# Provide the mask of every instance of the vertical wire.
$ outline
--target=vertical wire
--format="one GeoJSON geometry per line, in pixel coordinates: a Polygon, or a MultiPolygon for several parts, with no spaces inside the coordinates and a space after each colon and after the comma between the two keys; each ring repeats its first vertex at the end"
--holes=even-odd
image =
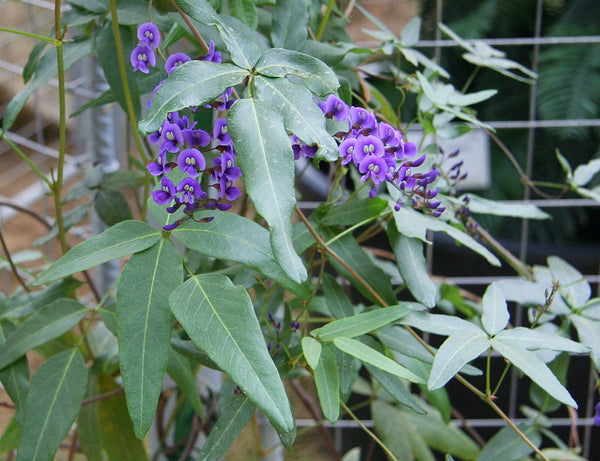
{"type": "MultiPolygon", "coordinates": [[[[516,415],[518,395],[518,376],[517,371],[513,368],[510,379],[509,417],[513,419],[516,415]]],[[[532,127],[528,129],[527,146],[527,156],[525,172],[527,179],[530,180],[532,175],[535,140],[535,128],[532,127]]],[[[523,219],[522,223],[519,256],[520,260],[526,262],[527,260],[529,232],[529,220],[523,219]]],[[[532,121],[536,120],[536,84],[535,82],[530,86],[529,97],[529,109],[528,120],[532,121]]],[[[535,18],[535,38],[541,37],[543,5],[543,0],[537,0],[535,18]]],[[[537,73],[538,67],[540,45],[536,43],[533,47],[532,62],[531,69],[537,73]]],[[[523,321],[523,313],[522,306],[517,306],[515,317],[515,326],[520,326],[523,321]]],[[[523,196],[523,202],[527,202],[531,196],[531,190],[528,184],[525,184],[523,196]]]]}

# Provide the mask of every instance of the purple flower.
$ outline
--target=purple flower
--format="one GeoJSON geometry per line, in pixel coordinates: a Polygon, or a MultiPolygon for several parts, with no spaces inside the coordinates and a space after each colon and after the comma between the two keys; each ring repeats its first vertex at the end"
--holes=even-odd
{"type": "Polygon", "coordinates": [[[165,155],[159,155],[157,161],[158,162],[149,162],[146,166],[151,175],[156,176],[160,176],[164,174],[169,172],[174,165],[172,162],[166,162],[165,155]]]}
{"type": "Polygon", "coordinates": [[[384,159],[375,155],[366,155],[361,161],[359,167],[359,171],[364,174],[361,178],[362,181],[372,180],[375,185],[377,185],[386,179],[386,174],[388,171],[388,165],[384,159]]]}
{"type": "Polygon", "coordinates": [[[181,202],[192,205],[197,200],[206,198],[207,194],[202,190],[201,185],[197,181],[193,179],[188,177],[183,180],[176,188],[177,192],[182,193],[181,202]]]}
{"type": "Polygon", "coordinates": [[[195,146],[204,147],[210,144],[211,138],[209,134],[205,131],[201,129],[192,129],[195,124],[191,127],[182,130],[183,137],[186,143],[190,146],[195,146]]]}
{"type": "Polygon", "coordinates": [[[149,73],[148,65],[152,66],[156,66],[156,57],[154,51],[146,45],[138,45],[132,52],[130,56],[130,61],[134,71],[139,70],[144,73],[149,73]]]}
{"type": "Polygon", "coordinates": [[[177,159],[177,164],[180,170],[186,173],[192,177],[197,177],[199,174],[199,170],[201,171],[206,168],[206,162],[204,157],[200,151],[193,148],[182,150],[177,159]]]}
{"type": "MultiPolygon", "coordinates": [[[[403,156],[406,157],[412,157],[416,155],[418,151],[418,149],[415,143],[411,142],[408,142],[403,144],[403,156]]],[[[397,158],[398,156],[398,151],[396,154],[397,158]]]]}
{"type": "Polygon", "coordinates": [[[161,137],[162,141],[161,148],[169,152],[173,153],[177,152],[179,148],[178,144],[182,144],[184,140],[181,130],[177,124],[170,123],[166,120],[162,127],[161,133],[161,137]]]}
{"type": "Polygon", "coordinates": [[[364,135],[359,135],[354,146],[353,155],[353,160],[356,165],[360,164],[365,156],[373,155],[381,158],[385,155],[385,151],[383,143],[379,138],[373,135],[363,136],[364,135]]]}
{"type": "Polygon", "coordinates": [[[213,40],[211,40],[209,45],[209,49],[208,50],[207,55],[201,58],[203,61],[208,61],[212,62],[217,63],[217,64],[222,62],[222,56],[220,52],[219,51],[215,51],[215,45],[213,40]]]}
{"type": "Polygon", "coordinates": [[[596,414],[594,415],[593,419],[594,425],[599,426],[600,426],[600,403],[598,403],[595,407],[596,414]]]}
{"type": "Polygon", "coordinates": [[[189,61],[192,59],[184,53],[175,53],[169,56],[166,61],[165,65],[165,69],[168,74],[170,74],[178,67],[184,63],[189,61]]]}
{"type": "Polygon", "coordinates": [[[397,147],[401,145],[402,140],[402,136],[401,132],[385,122],[380,122],[377,128],[377,134],[383,143],[391,147],[397,147]]]}
{"type": "Polygon", "coordinates": [[[329,95],[326,101],[318,103],[319,106],[327,118],[334,118],[339,121],[347,119],[350,112],[350,109],[347,104],[335,95],[329,95]]]}
{"type": "Polygon", "coordinates": [[[169,178],[165,176],[161,180],[161,189],[156,190],[152,193],[152,197],[155,202],[160,205],[170,205],[174,199],[176,199],[175,192],[176,194],[176,189],[173,183],[169,178]]]}
{"type": "Polygon", "coordinates": [[[216,157],[213,161],[214,168],[213,175],[213,180],[218,181],[234,181],[242,175],[241,170],[235,166],[233,153],[229,152],[224,152],[220,157],[216,157]]]}
{"type": "Polygon", "coordinates": [[[218,144],[225,147],[233,151],[233,143],[229,134],[227,130],[227,122],[225,118],[218,118],[215,122],[213,126],[213,138],[220,143],[218,144]]]}
{"type": "Polygon", "coordinates": [[[340,156],[343,160],[342,159],[342,164],[344,165],[352,161],[353,161],[353,157],[355,146],[357,139],[354,137],[349,137],[344,139],[339,146],[339,150],[340,156]]]}
{"type": "Polygon", "coordinates": [[[350,118],[352,125],[353,129],[359,132],[365,130],[369,131],[376,128],[377,122],[374,114],[366,109],[359,107],[352,106],[350,109],[350,118]]]}
{"type": "Polygon", "coordinates": [[[189,127],[189,120],[187,116],[185,116],[181,117],[177,111],[172,111],[174,112],[168,112],[167,115],[167,121],[171,123],[176,124],[181,130],[185,129],[189,127]]]}
{"type": "Polygon", "coordinates": [[[137,36],[140,41],[140,44],[144,44],[149,47],[156,48],[159,46],[161,39],[159,30],[157,26],[150,22],[139,25],[137,32],[137,36]]]}
{"type": "Polygon", "coordinates": [[[292,144],[292,148],[294,155],[295,160],[302,158],[313,158],[318,150],[318,146],[310,146],[300,140],[294,135],[291,136],[292,144]]]}

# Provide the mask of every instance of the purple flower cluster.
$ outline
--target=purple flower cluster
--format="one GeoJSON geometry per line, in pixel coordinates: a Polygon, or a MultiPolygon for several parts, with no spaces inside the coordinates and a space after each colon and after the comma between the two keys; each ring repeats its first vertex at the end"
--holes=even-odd
{"type": "MultiPolygon", "coordinates": [[[[398,188],[402,193],[402,197],[397,203],[394,209],[399,210],[407,198],[414,208],[426,210],[438,217],[444,210],[439,201],[433,201],[439,190],[428,187],[439,177],[439,171],[434,169],[424,173],[413,172],[413,168],[421,166],[425,160],[426,154],[416,158],[417,146],[411,142],[405,142],[401,132],[385,122],[378,121],[374,113],[361,107],[349,106],[335,95],[330,95],[327,100],[317,103],[327,118],[348,122],[348,130],[335,134],[340,141],[339,151],[342,164],[354,164],[362,175],[360,179],[364,182],[369,181],[372,186],[369,196],[375,197],[382,182],[388,182],[398,188]]],[[[308,146],[293,137],[293,148],[296,158],[306,157],[313,158],[317,149],[313,146],[308,146]]]]}
{"type": "Polygon", "coordinates": [[[161,38],[159,28],[152,23],[148,22],[143,24],[138,27],[137,34],[138,39],[140,40],[137,47],[132,52],[130,56],[130,61],[134,71],[139,70],[144,73],[149,73],[148,64],[153,68],[156,64],[156,55],[154,50],[160,45],[161,38]]]}
{"type": "MultiPolygon", "coordinates": [[[[198,127],[196,122],[178,112],[170,112],[159,129],[148,136],[148,141],[159,146],[157,158],[147,164],[148,171],[154,176],[160,177],[160,187],[151,193],[155,203],[165,206],[170,214],[182,208],[190,218],[196,209],[213,209],[226,210],[233,206],[229,203],[242,194],[234,184],[241,175],[241,171],[235,164],[236,155],[231,137],[227,132],[227,123],[224,114],[235,101],[231,99],[232,88],[212,103],[200,108],[191,108],[190,116],[199,110],[216,108],[220,111],[220,117],[216,119],[211,134],[198,127]],[[213,154],[212,167],[209,166],[205,156],[209,152],[213,154]],[[167,176],[169,173],[178,169],[180,174],[167,176]],[[176,185],[173,181],[173,177],[181,178],[176,185]],[[215,193],[209,194],[208,189],[213,189],[215,193]]],[[[132,53],[131,61],[134,68],[147,72],[146,62],[155,65],[155,58],[151,47],[158,45],[160,38],[158,30],[152,23],[145,23],[138,28],[138,36],[141,41],[137,48],[146,47],[152,54],[144,50],[146,58],[151,55],[153,59],[138,58],[142,51],[132,53]]],[[[183,53],[176,53],[166,58],[165,69],[168,74],[172,73],[177,67],[191,59],[183,53]]],[[[214,43],[211,41],[208,53],[196,59],[221,63],[221,53],[215,50],[214,43]]],[[[172,230],[182,223],[182,219],[172,224],[164,226],[164,230],[172,230]]],[[[155,94],[165,80],[154,89],[155,94]]]]}

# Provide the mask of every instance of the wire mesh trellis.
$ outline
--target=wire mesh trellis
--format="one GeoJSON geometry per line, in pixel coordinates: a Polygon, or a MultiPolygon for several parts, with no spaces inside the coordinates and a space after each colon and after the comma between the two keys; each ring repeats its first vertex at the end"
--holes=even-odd
{"type": "MultiPolygon", "coordinates": [[[[56,97],[56,81],[52,80],[35,93],[28,106],[29,120],[23,120],[14,131],[5,136],[24,150],[34,162],[49,171],[54,165],[57,154],[55,140],[52,135],[54,101],[56,97]]],[[[28,168],[14,156],[6,143],[0,143],[0,154],[4,167],[0,173],[0,201],[23,206],[33,206],[42,216],[51,216],[51,205],[44,200],[45,190],[28,168]]],[[[525,130],[527,137],[524,170],[527,181],[533,177],[533,163],[538,130],[549,128],[580,127],[600,127],[600,119],[538,120],[536,114],[536,86],[531,86],[527,103],[529,118],[522,120],[483,120],[497,130],[525,130]]],[[[600,43],[600,35],[550,37],[542,37],[542,15],[544,1],[536,0],[532,28],[534,32],[533,37],[512,37],[482,40],[488,45],[506,47],[528,47],[531,51],[531,61],[523,64],[535,71],[539,69],[539,47],[600,43]]],[[[28,52],[35,43],[31,40],[2,33],[0,37],[0,86],[2,90],[0,105],[3,111],[11,97],[22,85],[20,79],[28,52]]],[[[52,24],[54,3],[38,0],[22,0],[18,2],[0,2],[0,16],[4,25],[41,34],[48,34],[52,24]]],[[[593,374],[589,372],[577,377],[586,383],[579,418],[550,418],[551,425],[558,427],[581,427],[582,456],[591,459],[598,455],[598,446],[593,447],[592,426],[593,422],[594,384],[593,374]]],[[[76,176],[82,163],[91,161],[84,141],[89,129],[81,129],[85,122],[77,118],[70,122],[69,149],[67,176],[76,176]]],[[[521,200],[507,203],[529,203],[544,209],[571,208],[575,207],[590,208],[600,206],[598,202],[588,199],[565,198],[555,199],[533,199],[531,189],[526,182],[523,187],[521,200]]],[[[510,276],[502,275],[481,275],[477,270],[470,274],[444,275],[447,281],[466,287],[481,286],[510,276]]],[[[73,100],[77,97],[91,99],[97,95],[97,89],[92,88],[84,72],[72,73],[68,88],[73,100]]],[[[525,392],[515,371],[511,377],[511,384],[508,399],[509,416],[517,422],[528,422],[518,416],[519,397],[525,392]]],[[[513,250],[521,259],[528,261],[532,245],[530,223],[523,219],[517,247],[513,250]]],[[[442,40],[439,31],[435,39],[418,41],[416,47],[433,51],[438,60],[443,50],[456,47],[456,43],[450,40],[442,40]]],[[[496,428],[504,425],[503,420],[469,416],[466,421],[471,427],[496,428]]],[[[3,205],[0,209],[0,225],[5,226],[17,219],[17,210],[3,205]]],[[[353,421],[340,421],[336,426],[335,436],[339,445],[345,430],[358,427],[353,421]]],[[[12,235],[11,245],[17,248],[30,244],[23,235],[12,235]]],[[[444,0],[436,0],[436,22],[443,22],[444,0]]],[[[600,274],[587,271],[583,274],[590,283],[600,285],[600,274]]],[[[10,292],[9,273],[4,272],[1,279],[4,293],[10,292]]],[[[436,272],[436,246],[429,254],[434,276],[436,272]]],[[[89,226],[73,230],[80,236],[90,235],[89,226]]],[[[302,419],[297,421],[299,427],[312,426],[315,421],[302,419]]],[[[515,326],[523,322],[522,311],[517,308],[515,326]]],[[[312,202],[301,202],[299,207],[307,209],[313,208],[312,202]]],[[[365,7],[387,2],[364,1],[365,7]]],[[[364,46],[379,45],[368,41],[359,43],[364,46]]],[[[369,428],[373,422],[365,419],[364,424],[369,428]]],[[[454,424],[459,425],[463,423],[455,419],[454,424]]],[[[546,254],[553,254],[552,247],[546,254]]],[[[590,263],[598,266],[597,260],[590,263]]],[[[590,259],[597,256],[592,252],[590,259]]]]}

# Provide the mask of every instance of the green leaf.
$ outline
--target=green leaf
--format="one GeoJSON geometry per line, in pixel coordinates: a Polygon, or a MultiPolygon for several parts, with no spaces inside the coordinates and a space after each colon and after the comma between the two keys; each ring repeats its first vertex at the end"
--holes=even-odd
{"type": "Polygon", "coordinates": [[[41,285],[96,266],[149,248],[160,238],[160,233],[147,224],[139,221],[125,221],[109,228],[104,232],[81,243],[69,250],[62,258],[55,262],[39,276],[33,285],[41,285]]]}
{"type": "Polygon", "coordinates": [[[397,231],[395,225],[389,225],[387,229],[388,236],[393,249],[396,260],[396,265],[401,276],[406,285],[417,301],[430,308],[435,306],[437,295],[437,288],[431,279],[427,269],[427,264],[423,252],[423,242],[417,239],[404,236],[397,231]]]}
{"type": "Polygon", "coordinates": [[[495,337],[490,340],[491,347],[512,363],[516,367],[540,386],[543,387],[546,392],[557,400],[576,409],[577,405],[565,387],[560,383],[556,377],[541,360],[537,357],[535,353],[529,351],[516,345],[512,342],[500,337],[495,337]]]}
{"type": "Polygon", "coordinates": [[[561,296],[567,304],[573,308],[578,308],[584,305],[591,295],[591,287],[587,281],[580,272],[559,257],[554,256],[550,256],[547,261],[552,277],[553,281],[557,281],[560,283],[559,292],[561,296]]]}
{"type": "Polygon", "coordinates": [[[332,425],[338,420],[340,415],[340,407],[339,402],[340,398],[339,389],[339,376],[335,359],[333,352],[329,346],[322,347],[320,359],[317,366],[314,370],[314,378],[320,405],[324,416],[332,425]]]}
{"type": "Polygon", "coordinates": [[[323,276],[323,286],[322,284],[325,299],[328,307],[332,315],[336,318],[342,318],[354,315],[354,307],[344,291],[343,287],[340,285],[332,275],[325,273],[323,276]]]}
{"type": "Polygon", "coordinates": [[[273,48],[266,51],[260,58],[256,64],[256,72],[267,77],[285,77],[291,75],[296,75],[303,78],[305,84],[311,92],[321,96],[327,95],[335,92],[339,86],[339,82],[334,72],[323,62],[309,55],[295,51],[278,48],[273,48]]]}
{"type": "MultiPolygon", "coordinates": [[[[56,50],[52,47],[46,51],[40,60],[33,78],[29,84],[15,95],[6,107],[4,114],[2,128],[4,132],[9,131],[30,95],[34,93],[35,90],[55,76],[57,72],[57,55],[56,50]]],[[[79,39],[63,44],[63,51],[64,69],[67,70],[77,61],[91,53],[92,49],[92,41],[89,39],[79,39]]]]}
{"type": "Polygon", "coordinates": [[[209,357],[207,353],[199,349],[191,340],[184,340],[177,338],[171,338],[171,344],[174,350],[185,357],[204,366],[215,370],[219,370],[219,368],[209,357]]]}
{"type": "MultiPolygon", "coordinates": [[[[119,67],[115,62],[115,56],[116,44],[111,21],[106,21],[102,27],[95,33],[95,43],[96,55],[102,68],[104,76],[111,90],[117,101],[125,113],[128,111],[125,93],[125,86],[120,73],[119,67]]],[[[134,74],[132,66],[127,63],[126,66],[127,77],[134,111],[136,118],[140,118],[141,108],[139,93],[136,76],[134,74]]],[[[135,48],[137,44],[137,38],[132,32],[131,28],[122,25],[119,27],[123,49],[130,51],[135,48]]]]}
{"type": "Polygon", "coordinates": [[[254,414],[256,407],[248,397],[243,394],[231,399],[222,411],[214,426],[211,430],[210,434],[197,458],[203,460],[216,460],[221,458],[236,439],[246,424],[254,414]]]}
{"type": "Polygon", "coordinates": [[[333,225],[337,226],[354,225],[364,221],[373,220],[379,217],[383,211],[387,208],[387,202],[379,197],[372,198],[374,199],[369,198],[347,201],[340,205],[331,208],[320,222],[325,225],[333,225]]]}
{"type": "Polygon", "coordinates": [[[82,283],[74,278],[67,278],[51,285],[40,291],[28,293],[16,296],[0,301],[0,318],[20,318],[32,314],[41,307],[57,299],[69,297],[82,283]]]}
{"type": "Polygon", "coordinates": [[[207,212],[202,211],[195,214],[196,218],[213,217],[212,221],[208,223],[199,223],[193,220],[186,221],[172,232],[173,236],[186,247],[215,258],[231,260],[240,263],[257,271],[274,280],[293,293],[306,299],[310,296],[310,288],[305,284],[299,284],[290,279],[277,262],[273,253],[270,242],[269,232],[252,220],[236,214],[212,210],[207,212]]]}
{"type": "Polygon", "coordinates": [[[335,161],[339,155],[338,147],[332,136],[327,132],[324,115],[315,102],[311,93],[304,87],[290,83],[288,80],[279,78],[274,79],[258,76],[255,81],[258,100],[266,102],[279,111],[284,121],[285,128],[307,144],[320,147],[314,157],[327,161],[335,161]]]}
{"type": "Polygon", "coordinates": [[[425,312],[411,312],[400,321],[399,323],[420,329],[422,331],[448,336],[461,331],[469,331],[475,333],[481,332],[480,328],[472,323],[458,317],[440,314],[432,314],[425,312]]]}
{"type": "Polygon", "coordinates": [[[75,326],[85,316],[88,311],[85,306],[72,299],[59,299],[42,307],[34,314],[20,325],[6,338],[6,342],[0,346],[0,369],[4,368],[17,360],[30,350],[65,333],[75,326]]]}
{"type": "Polygon", "coordinates": [[[389,373],[416,383],[424,382],[421,378],[391,359],[373,349],[357,340],[349,338],[340,337],[333,340],[334,345],[344,352],[355,357],[365,363],[370,364],[389,373]]]}
{"type": "MultiPolygon", "coordinates": [[[[530,454],[533,450],[511,427],[504,427],[497,432],[486,444],[480,454],[478,461],[506,461],[519,460],[530,454]]],[[[533,444],[539,447],[542,441],[542,438],[538,430],[533,426],[518,424],[519,429],[531,440],[533,444]]]]}
{"type": "Polygon", "coordinates": [[[2,453],[18,448],[20,442],[22,431],[22,427],[17,421],[15,416],[13,416],[8,425],[4,429],[2,434],[0,437],[0,453],[2,453]]]}
{"type": "Polygon", "coordinates": [[[70,349],[50,358],[39,367],[32,380],[25,407],[25,418],[17,460],[22,461],[35,461],[52,460],[62,441],[76,418],[85,393],[88,376],[88,371],[80,352],[76,349],[70,349]]]}
{"type": "MultiPolygon", "coordinates": [[[[89,206],[84,204],[80,204],[63,213],[63,223],[65,232],[81,222],[87,217],[89,210],[89,206]]],[[[59,232],[57,223],[55,222],[49,232],[44,237],[37,239],[34,243],[35,246],[40,246],[50,241],[54,238],[58,236],[59,232]]]]}
{"type": "Polygon", "coordinates": [[[373,420],[377,433],[390,451],[398,460],[413,460],[411,442],[409,436],[409,431],[401,428],[407,428],[408,424],[403,415],[396,407],[376,399],[371,405],[371,409],[373,420]]]}
{"type": "Polygon", "coordinates": [[[584,186],[588,184],[600,171],[600,158],[594,158],[588,163],[577,166],[574,172],[573,178],[573,182],[578,186],[584,186]]]}
{"type": "Polygon", "coordinates": [[[507,326],[509,319],[509,314],[507,304],[500,288],[497,284],[493,283],[488,286],[485,292],[482,299],[483,314],[482,315],[482,325],[486,332],[491,336],[495,335],[507,326]]]}
{"type": "Polygon", "coordinates": [[[171,74],[160,88],[154,97],[148,113],[145,119],[139,122],[138,127],[141,132],[148,133],[155,131],[161,126],[168,112],[175,111],[193,106],[201,106],[212,101],[224,93],[227,89],[240,83],[248,76],[248,71],[231,64],[219,64],[207,61],[191,60],[180,66],[171,74]]]}
{"type": "Polygon", "coordinates": [[[462,203],[463,197],[468,197],[470,201],[468,208],[473,213],[531,219],[549,219],[552,217],[534,205],[520,202],[508,203],[502,203],[497,201],[485,199],[470,193],[467,195],[463,195],[452,201],[458,204],[462,203]]]}
{"type": "Polygon", "coordinates": [[[322,347],[320,342],[309,336],[304,336],[301,341],[303,354],[308,364],[313,370],[316,369],[320,359],[322,347]]]}
{"type": "Polygon", "coordinates": [[[231,14],[249,26],[254,29],[258,26],[258,22],[257,10],[255,5],[254,0],[232,0],[230,4],[231,14]]]}
{"type": "Polygon", "coordinates": [[[600,322],[578,315],[571,315],[570,318],[577,331],[580,342],[591,348],[590,356],[597,370],[600,370],[600,336],[598,333],[600,330],[600,322]]]}
{"type": "MultiPolygon", "coordinates": [[[[15,405],[16,410],[15,416],[18,423],[22,424],[25,401],[29,386],[29,379],[30,375],[27,357],[23,356],[22,358],[13,363],[13,365],[0,372],[0,381],[4,389],[15,405]]],[[[15,329],[14,325],[8,322],[0,322],[0,346],[4,344],[9,336],[15,329]]]]}
{"type": "Polygon", "coordinates": [[[350,395],[353,386],[359,376],[359,372],[362,367],[362,363],[360,361],[336,348],[333,349],[340,382],[340,391],[342,400],[346,401],[350,395]]]}
{"type": "Polygon", "coordinates": [[[435,356],[429,379],[427,385],[430,390],[434,390],[442,387],[469,362],[477,357],[490,347],[490,342],[486,334],[482,331],[463,330],[454,333],[446,339],[439,349],[435,356]]]}
{"type": "Polygon", "coordinates": [[[134,219],[130,208],[124,196],[121,192],[117,191],[99,190],[95,196],[93,204],[96,212],[104,224],[108,226],[112,226],[120,222],[134,219]]]}
{"type": "MultiPolygon", "coordinates": [[[[537,350],[544,349],[556,351],[563,351],[582,354],[589,352],[588,347],[557,334],[548,334],[522,327],[516,327],[499,332],[496,336],[504,341],[518,346],[528,350],[537,350]]],[[[569,316],[573,319],[578,316],[569,316]]]]}
{"type": "MultiPolygon", "coordinates": [[[[87,461],[103,461],[102,445],[100,439],[100,430],[101,424],[99,410],[100,401],[93,401],[81,406],[77,423],[77,431],[80,445],[83,452],[86,457],[87,461]]],[[[99,387],[99,378],[97,374],[90,374],[87,385],[85,397],[87,399],[96,397],[100,394],[99,387]]]]}
{"type": "Polygon", "coordinates": [[[258,213],[265,218],[270,227],[272,248],[276,259],[292,280],[301,283],[308,277],[302,261],[293,248],[291,219],[296,205],[294,182],[294,160],[290,140],[280,116],[264,102],[248,99],[237,100],[229,111],[228,118],[228,128],[238,156],[238,164],[243,173],[245,187],[258,213]]]}
{"type": "MultiPolygon", "coordinates": [[[[533,382],[532,382],[529,388],[529,395],[531,402],[545,414],[551,413],[559,409],[562,405],[560,402],[548,395],[544,388],[533,382]]],[[[558,355],[555,359],[548,363],[546,363],[552,372],[556,375],[560,382],[564,385],[566,382],[570,359],[570,355],[567,353],[563,353],[558,355]]],[[[542,422],[543,415],[538,413],[533,417],[539,419],[540,423],[542,422]]]]}
{"type": "Polygon", "coordinates": [[[173,349],[171,349],[167,366],[167,372],[177,384],[200,418],[204,420],[204,408],[196,384],[195,378],[192,372],[188,359],[184,357],[173,349]]]}
{"type": "Polygon", "coordinates": [[[281,48],[299,50],[306,41],[309,16],[308,11],[308,6],[306,0],[278,0],[272,12],[271,37],[274,47],[281,48]]]}
{"type": "Polygon", "coordinates": [[[369,312],[363,313],[333,321],[324,326],[311,331],[311,335],[323,341],[330,341],[337,337],[353,338],[370,332],[387,325],[393,323],[410,312],[412,310],[411,306],[402,303],[397,305],[384,308],[378,308],[369,312]]]}
{"type": "Polygon", "coordinates": [[[417,400],[411,393],[404,382],[396,376],[382,370],[369,364],[364,365],[374,379],[399,403],[409,408],[418,413],[424,414],[425,411],[417,400]]]}
{"type": "Polygon", "coordinates": [[[248,397],[271,421],[278,430],[284,444],[288,445],[292,442],[295,431],[295,423],[281,379],[268,351],[251,301],[246,291],[240,287],[235,287],[227,277],[213,274],[192,277],[172,293],[169,300],[174,315],[197,346],[208,354],[211,359],[237,384],[248,397]],[[230,352],[223,355],[224,349],[230,352]]]}
{"type": "MultiPolygon", "coordinates": [[[[22,76],[24,83],[27,83],[31,78],[36,70],[42,54],[48,45],[49,45],[47,41],[40,40],[34,46],[29,54],[28,59],[23,69],[22,76]]],[[[53,30],[51,33],[55,32],[53,30]]]]}
{"type": "Polygon", "coordinates": [[[142,438],[148,431],[152,423],[161,390],[170,350],[170,343],[173,318],[169,307],[168,298],[171,292],[182,283],[183,273],[180,254],[170,241],[162,239],[152,247],[131,257],[123,270],[118,284],[117,299],[117,314],[119,355],[121,374],[127,400],[127,405],[137,438],[142,438]]]}

